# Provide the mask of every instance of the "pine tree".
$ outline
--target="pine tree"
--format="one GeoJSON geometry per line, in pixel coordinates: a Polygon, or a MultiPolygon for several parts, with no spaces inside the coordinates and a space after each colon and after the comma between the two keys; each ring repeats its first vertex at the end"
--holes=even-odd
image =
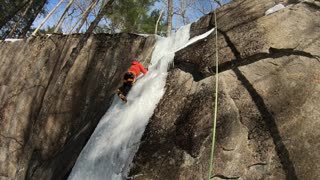
{"type": "Polygon", "coordinates": [[[154,4],[155,0],[117,0],[114,4],[113,9],[111,13],[106,14],[106,18],[110,21],[109,27],[112,32],[125,32],[146,33],[153,33],[156,23],[158,16],[156,18],[152,12],[148,13],[154,4]]]}
{"type": "Polygon", "coordinates": [[[28,33],[31,34],[31,27],[33,23],[39,14],[43,14],[44,12],[44,7],[47,2],[47,0],[37,0],[34,2],[39,3],[35,6],[33,6],[33,8],[28,17],[26,21],[26,23],[24,27],[21,31],[22,32],[18,32],[18,36],[21,38],[23,38],[27,37],[28,33]]]}
{"type": "Polygon", "coordinates": [[[0,38],[2,39],[8,37],[8,35],[15,38],[18,37],[25,37],[25,36],[30,29],[31,26],[38,14],[43,14],[44,12],[44,7],[47,1],[48,0],[16,0],[12,2],[13,1],[5,0],[0,0],[0,38]]]}
{"type": "Polygon", "coordinates": [[[30,0],[19,0],[12,2],[5,0],[1,0],[0,3],[1,4],[0,9],[0,30],[4,26],[16,16],[18,12],[25,8],[28,4],[30,0]]]}
{"type": "Polygon", "coordinates": [[[11,38],[13,38],[13,36],[17,29],[22,20],[25,19],[26,14],[27,14],[31,7],[33,3],[33,0],[31,0],[25,8],[22,14],[21,15],[21,16],[18,20],[14,25],[10,32],[7,36],[11,38]]]}

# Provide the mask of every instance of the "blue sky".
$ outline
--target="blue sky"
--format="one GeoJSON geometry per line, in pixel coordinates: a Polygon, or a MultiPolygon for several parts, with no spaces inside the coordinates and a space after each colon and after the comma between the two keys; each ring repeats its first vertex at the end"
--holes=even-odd
{"type": "MultiPolygon", "coordinates": [[[[46,8],[47,12],[51,12],[49,11],[52,10],[59,1],[57,0],[49,0],[48,3],[45,8],[46,8]]],[[[38,26],[45,17],[41,16],[38,16],[36,20],[33,25],[34,27],[38,26]]],[[[48,25],[57,23],[53,20],[52,16],[44,25],[43,27],[46,27],[48,25]]],[[[57,11],[63,11],[63,6],[60,6],[57,11]]]]}
{"type": "MultiPolygon", "coordinates": [[[[69,0],[65,0],[60,6],[57,10],[49,19],[44,25],[42,28],[46,28],[48,25],[52,25],[56,24],[60,17],[68,1],[69,0]]],[[[187,11],[188,15],[187,13],[188,19],[187,17],[188,23],[191,23],[195,21],[201,17],[203,13],[199,13],[201,12],[194,9],[192,10],[194,11],[187,11]]],[[[60,0],[49,0],[46,6],[47,13],[48,12],[50,12],[60,0]]],[[[178,15],[173,18],[173,26],[177,28],[184,24],[182,24],[182,18],[178,19],[178,15]]],[[[63,24],[68,24],[63,26],[63,30],[64,32],[70,27],[65,27],[67,26],[71,26],[71,24],[73,24],[75,20],[71,20],[68,22],[63,24]]],[[[39,25],[44,18],[44,16],[41,16],[37,18],[33,26],[35,27],[35,26],[39,25]]],[[[155,8],[160,9],[165,8],[160,3],[156,3],[155,6],[155,8]]],[[[223,3],[227,3],[228,2],[232,0],[222,0],[223,3]]],[[[206,11],[209,12],[209,11],[210,10],[206,11]]],[[[209,9],[209,4],[208,7],[209,9]]]]}

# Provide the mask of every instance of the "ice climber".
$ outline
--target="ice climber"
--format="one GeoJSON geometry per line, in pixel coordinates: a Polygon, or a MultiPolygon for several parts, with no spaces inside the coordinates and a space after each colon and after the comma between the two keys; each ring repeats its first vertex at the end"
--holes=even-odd
{"type": "Polygon", "coordinates": [[[127,98],[126,97],[128,93],[132,87],[137,78],[141,73],[141,72],[146,75],[147,71],[143,66],[143,65],[139,63],[136,59],[133,59],[130,67],[126,73],[125,73],[123,81],[123,85],[118,89],[118,95],[123,101],[127,102],[127,98]]]}

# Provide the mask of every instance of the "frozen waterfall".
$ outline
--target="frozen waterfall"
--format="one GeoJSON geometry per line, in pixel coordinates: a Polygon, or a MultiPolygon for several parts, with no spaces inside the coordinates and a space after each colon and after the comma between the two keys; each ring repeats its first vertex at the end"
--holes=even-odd
{"type": "Polygon", "coordinates": [[[158,37],[152,57],[151,64],[149,71],[145,76],[138,80],[128,95],[128,103],[123,103],[119,98],[115,97],[113,103],[100,122],[78,158],[76,163],[68,179],[71,180],[122,180],[127,174],[130,169],[130,165],[139,146],[139,143],[149,119],[152,115],[157,104],[160,100],[164,93],[168,67],[173,60],[176,51],[192,43],[209,35],[213,30],[189,40],[189,36],[190,24],[179,29],[171,38],[164,38],[158,37]]]}

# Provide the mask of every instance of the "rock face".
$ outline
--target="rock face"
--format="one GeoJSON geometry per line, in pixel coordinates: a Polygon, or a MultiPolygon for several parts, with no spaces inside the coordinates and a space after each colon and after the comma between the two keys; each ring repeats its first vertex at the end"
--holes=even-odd
{"type": "MultiPolygon", "coordinates": [[[[215,67],[215,54],[219,54],[219,87],[217,128],[214,158],[213,179],[320,179],[319,165],[320,111],[320,10],[319,2],[315,0],[302,1],[288,0],[286,8],[264,17],[265,10],[283,1],[277,0],[235,0],[217,10],[218,28],[218,51],[216,52],[214,34],[177,52],[167,80],[166,91],[147,127],[138,152],[135,157],[130,175],[137,180],[162,179],[171,180],[194,180],[207,179],[212,137],[211,131],[214,109],[215,67]]],[[[88,38],[84,35],[37,37],[14,43],[0,43],[0,179],[66,179],[77,157],[99,121],[108,108],[115,90],[120,85],[122,75],[128,67],[131,58],[137,57],[146,64],[150,58],[155,39],[131,34],[120,34],[112,35],[98,34],[88,38]],[[79,53],[74,49],[82,49],[79,53]]],[[[191,26],[191,38],[214,28],[214,18],[212,13],[205,16],[191,26]]]]}
{"type": "Polygon", "coordinates": [[[115,91],[122,81],[122,76],[130,64],[130,59],[136,57],[145,62],[149,60],[155,40],[154,36],[147,38],[132,34],[118,34],[114,35],[99,34],[90,36],[82,48],[78,43],[86,36],[82,35],[63,36],[58,34],[48,37],[37,37],[14,43],[5,42],[0,45],[0,126],[1,130],[0,137],[0,180],[9,179],[65,179],[72,167],[77,157],[99,121],[109,106],[115,91]],[[77,46],[82,50],[77,54],[72,53],[77,46]]]}
{"type": "MultiPolygon", "coordinates": [[[[137,180],[157,179],[184,180],[207,179],[209,164],[212,136],[211,132],[214,108],[215,54],[219,54],[219,85],[217,129],[215,151],[214,156],[213,179],[320,179],[319,165],[320,155],[320,144],[318,140],[320,136],[320,51],[320,7],[312,1],[290,3],[286,8],[264,17],[264,11],[280,2],[271,0],[236,0],[224,6],[217,11],[218,27],[218,52],[215,51],[215,45],[214,34],[177,52],[174,61],[175,67],[171,69],[167,81],[166,92],[149,123],[134,161],[130,176],[137,180]]],[[[204,33],[215,26],[213,14],[209,14],[192,25],[191,37],[204,33]]]]}

